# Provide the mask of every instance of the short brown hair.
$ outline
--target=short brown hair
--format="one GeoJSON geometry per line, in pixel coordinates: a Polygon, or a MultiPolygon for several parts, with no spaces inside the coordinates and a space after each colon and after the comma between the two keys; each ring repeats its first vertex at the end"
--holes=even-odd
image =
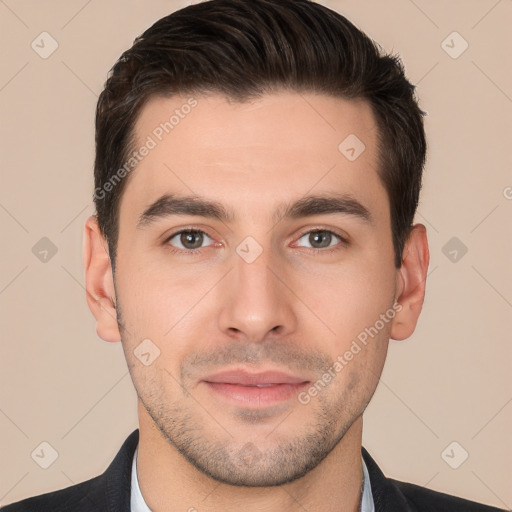
{"type": "Polygon", "coordinates": [[[134,129],[137,118],[145,102],[153,95],[219,93],[233,100],[243,102],[280,89],[302,92],[313,92],[346,99],[361,98],[367,100],[374,112],[379,130],[379,175],[389,197],[396,268],[401,266],[403,249],[411,228],[418,202],[426,150],[423,116],[414,94],[414,86],[407,80],[399,57],[385,53],[367,36],[341,15],[321,5],[308,0],[209,0],[177,11],[157,21],[140,36],[136,38],[132,47],[123,53],[111,70],[97,104],[96,123],[95,193],[94,198],[99,226],[108,243],[111,262],[114,270],[119,226],[119,204],[127,179],[122,180],[114,186],[106,187],[134,150],[134,129]]]}

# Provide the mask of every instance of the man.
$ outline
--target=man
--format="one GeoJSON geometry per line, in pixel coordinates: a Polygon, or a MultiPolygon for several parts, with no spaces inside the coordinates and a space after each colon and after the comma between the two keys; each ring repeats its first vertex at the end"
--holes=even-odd
{"type": "Polygon", "coordinates": [[[418,200],[426,149],[421,111],[398,58],[381,54],[374,44],[344,17],[307,0],[215,0],[190,6],[154,23],[116,63],[98,102],[96,126],[95,199],[97,214],[86,221],[84,242],[87,300],[102,340],[121,342],[138,398],[139,428],[131,434],[105,473],[86,482],[4,507],[5,512],[24,511],[264,511],[491,511],[496,509],[386,478],[362,445],[362,415],[375,391],[385,361],[389,339],[403,340],[413,333],[423,303],[429,256],[425,226],[412,223],[418,200]]]}

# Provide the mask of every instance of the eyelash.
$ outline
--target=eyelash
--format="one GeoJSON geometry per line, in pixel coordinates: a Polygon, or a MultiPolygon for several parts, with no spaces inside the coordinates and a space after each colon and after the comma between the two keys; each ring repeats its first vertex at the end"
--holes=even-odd
{"type": "MultiPolygon", "coordinates": [[[[339,250],[349,244],[348,240],[339,234],[329,229],[315,228],[301,233],[298,237],[298,240],[307,234],[320,232],[323,233],[328,233],[337,237],[340,241],[340,243],[332,247],[320,248],[306,247],[307,250],[315,254],[322,253],[330,253],[339,250]]],[[[185,233],[199,233],[205,235],[209,238],[212,238],[204,231],[200,229],[188,228],[175,232],[165,239],[164,244],[169,248],[168,250],[172,253],[187,254],[185,255],[193,256],[199,254],[204,247],[193,249],[181,249],[173,247],[169,242],[172,239],[178,235],[185,233]]]]}

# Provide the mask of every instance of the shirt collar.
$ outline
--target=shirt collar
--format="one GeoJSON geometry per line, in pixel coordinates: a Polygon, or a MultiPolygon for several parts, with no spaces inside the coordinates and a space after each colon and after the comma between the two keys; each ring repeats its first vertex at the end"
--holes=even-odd
{"type": "MultiPolygon", "coordinates": [[[[134,454],[132,465],[131,484],[131,512],[152,512],[146,503],[143,497],[139,486],[137,472],[137,467],[136,460],[137,462],[138,445],[134,454]]],[[[370,482],[370,478],[368,472],[364,459],[362,459],[363,475],[363,492],[360,512],[375,512],[374,502],[373,499],[370,482]]]]}
{"type": "Polygon", "coordinates": [[[131,512],[152,512],[146,503],[143,497],[139,486],[137,472],[137,467],[136,460],[137,462],[138,445],[134,454],[132,465],[131,486],[131,493],[130,508],[131,512]]]}

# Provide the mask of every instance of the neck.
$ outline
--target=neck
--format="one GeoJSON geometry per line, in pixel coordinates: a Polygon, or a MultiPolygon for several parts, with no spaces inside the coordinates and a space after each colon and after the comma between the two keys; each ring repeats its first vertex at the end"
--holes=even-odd
{"type": "Polygon", "coordinates": [[[239,487],[221,483],[204,474],[191,465],[162,434],[139,401],[139,439],[137,463],[138,482],[144,499],[153,512],[195,511],[210,512],[221,510],[228,512],[235,511],[253,512],[265,510],[286,510],[291,512],[309,510],[321,510],[325,512],[358,512],[360,504],[362,484],[362,462],[361,458],[362,426],[362,415],[355,421],[340,441],[322,462],[304,476],[292,482],[283,485],[270,487],[239,487]]]}

